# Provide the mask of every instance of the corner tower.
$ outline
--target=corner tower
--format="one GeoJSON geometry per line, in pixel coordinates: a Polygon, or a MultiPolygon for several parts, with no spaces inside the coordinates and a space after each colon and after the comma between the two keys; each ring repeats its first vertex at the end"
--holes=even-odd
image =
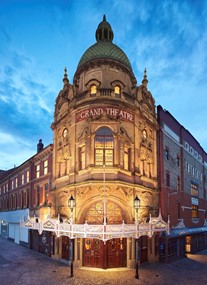
{"type": "MultiPolygon", "coordinates": [[[[113,43],[114,34],[110,24],[106,20],[104,16],[95,33],[96,43],[87,49],[79,61],[72,86],[69,82],[66,68],[63,80],[63,88],[59,93],[56,100],[53,126],[54,138],[53,167],[54,172],[53,193],[53,205],[52,212],[55,217],[59,213],[63,219],[69,217],[68,200],[72,194],[76,200],[75,219],[76,223],[82,223],[86,221],[90,224],[99,224],[103,222],[103,198],[106,193],[107,205],[107,222],[113,224],[124,223],[132,223],[134,219],[133,199],[137,194],[141,201],[141,207],[139,213],[140,222],[146,220],[150,214],[155,215],[158,211],[158,204],[159,194],[157,182],[157,147],[156,134],[158,127],[155,112],[155,107],[153,98],[147,87],[147,75],[145,70],[142,84],[138,86],[129,60],[123,50],[113,43]]],[[[85,239],[76,244],[76,253],[81,252],[84,253],[74,258],[79,266],[116,267],[132,266],[134,261],[134,244],[132,247],[130,239],[117,239],[108,242],[108,256],[101,254],[104,249],[100,241],[85,239]],[[98,263],[94,263],[93,254],[95,246],[99,253],[98,263]],[[118,258],[111,256],[114,244],[116,245],[118,258]]],[[[145,254],[147,261],[156,258],[154,251],[145,254]]],[[[143,243],[148,243],[147,236],[143,243]]]]}

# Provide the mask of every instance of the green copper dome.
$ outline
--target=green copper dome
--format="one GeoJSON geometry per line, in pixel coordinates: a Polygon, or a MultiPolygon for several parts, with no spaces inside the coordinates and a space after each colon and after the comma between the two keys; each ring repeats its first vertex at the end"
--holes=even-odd
{"type": "Polygon", "coordinates": [[[119,61],[131,70],[132,70],[132,68],[129,60],[124,52],[119,47],[112,43],[113,37],[113,33],[112,29],[110,25],[106,20],[105,16],[104,14],[103,20],[98,26],[98,27],[96,31],[96,37],[97,43],[88,48],[81,58],[78,65],[78,68],[83,64],[94,59],[105,59],[103,58],[119,61]]]}

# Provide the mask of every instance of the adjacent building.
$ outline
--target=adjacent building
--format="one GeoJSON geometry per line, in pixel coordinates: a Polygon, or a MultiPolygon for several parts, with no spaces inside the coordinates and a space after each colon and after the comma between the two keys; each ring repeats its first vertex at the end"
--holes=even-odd
{"type": "Polygon", "coordinates": [[[170,235],[163,237],[161,259],[167,260],[176,257],[184,256],[189,252],[193,253],[207,247],[207,234],[205,226],[206,224],[206,213],[207,207],[206,192],[207,186],[206,182],[207,168],[207,158],[206,153],[197,141],[169,112],[158,106],[157,113],[159,126],[158,139],[159,158],[158,162],[159,168],[159,186],[161,191],[160,200],[163,217],[166,219],[169,214],[170,218],[170,224],[172,229],[170,235]]]}

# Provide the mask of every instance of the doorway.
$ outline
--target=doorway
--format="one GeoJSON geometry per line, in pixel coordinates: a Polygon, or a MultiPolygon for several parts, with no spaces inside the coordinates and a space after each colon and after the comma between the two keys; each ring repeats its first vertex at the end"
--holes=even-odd
{"type": "Polygon", "coordinates": [[[143,263],[148,261],[148,254],[147,247],[148,237],[146,236],[142,236],[138,239],[138,243],[140,250],[140,263],[143,263]]]}
{"type": "Polygon", "coordinates": [[[66,260],[69,260],[69,237],[67,236],[62,236],[62,258],[66,260]]]}
{"type": "Polygon", "coordinates": [[[83,248],[83,266],[90,267],[102,268],[106,269],[109,268],[113,268],[126,267],[127,263],[126,259],[127,253],[126,246],[127,248],[126,242],[126,238],[111,239],[104,244],[103,241],[96,239],[92,239],[86,238],[88,239],[84,239],[83,248]]]}

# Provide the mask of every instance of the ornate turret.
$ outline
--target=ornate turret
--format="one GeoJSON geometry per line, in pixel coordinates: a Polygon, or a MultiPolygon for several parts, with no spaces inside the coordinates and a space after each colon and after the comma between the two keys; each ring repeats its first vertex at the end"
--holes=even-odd
{"type": "Polygon", "coordinates": [[[67,69],[65,66],[64,72],[64,76],[63,80],[64,86],[68,85],[69,82],[67,73],[67,69]]]}
{"type": "Polygon", "coordinates": [[[147,76],[147,71],[145,67],[144,72],[144,76],[142,82],[143,85],[147,88],[148,81],[147,76]]]}
{"type": "Polygon", "coordinates": [[[99,24],[97,29],[96,32],[96,38],[97,42],[102,41],[106,41],[111,42],[113,41],[113,37],[114,37],[113,31],[110,25],[106,20],[106,16],[104,14],[103,19],[103,21],[99,24]]]}

